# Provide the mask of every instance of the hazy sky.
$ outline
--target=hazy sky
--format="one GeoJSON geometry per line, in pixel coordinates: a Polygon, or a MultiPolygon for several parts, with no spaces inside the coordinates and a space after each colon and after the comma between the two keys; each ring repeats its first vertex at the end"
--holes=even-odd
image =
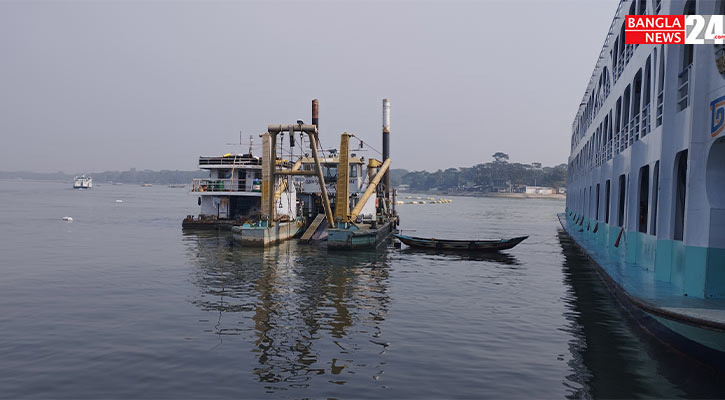
{"type": "Polygon", "coordinates": [[[619,1],[507,1],[469,2],[216,2],[0,2],[0,170],[63,171],[68,173],[120,169],[194,169],[199,155],[219,155],[240,149],[225,143],[238,142],[240,130],[246,143],[250,134],[261,134],[269,123],[310,122],[310,99],[319,98],[321,139],[325,147],[339,147],[339,133],[350,131],[381,148],[381,101],[385,96],[391,98],[391,152],[394,168],[425,169],[466,166],[489,161],[496,150],[508,153],[514,162],[566,163],[572,122],[619,1]]]}

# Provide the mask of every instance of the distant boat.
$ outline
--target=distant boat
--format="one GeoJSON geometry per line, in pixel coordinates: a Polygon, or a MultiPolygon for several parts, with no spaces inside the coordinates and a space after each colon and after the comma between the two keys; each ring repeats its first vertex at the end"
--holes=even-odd
{"type": "Polygon", "coordinates": [[[74,181],[73,188],[78,189],[91,189],[93,186],[92,179],[90,176],[82,175],[80,176],[75,176],[74,181]]]}
{"type": "Polygon", "coordinates": [[[145,183],[140,186],[147,187],[152,187],[153,185],[149,183],[145,183]]]}
{"type": "Polygon", "coordinates": [[[413,247],[444,250],[490,252],[511,249],[527,238],[528,236],[517,237],[509,239],[489,240],[454,240],[427,238],[414,237],[398,234],[392,235],[397,238],[406,245],[413,247]]]}

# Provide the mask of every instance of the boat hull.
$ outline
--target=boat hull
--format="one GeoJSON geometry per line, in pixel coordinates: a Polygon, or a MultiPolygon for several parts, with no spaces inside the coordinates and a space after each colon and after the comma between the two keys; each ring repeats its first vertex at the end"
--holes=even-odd
{"type": "Polygon", "coordinates": [[[675,349],[684,355],[721,370],[725,370],[725,323],[711,318],[702,318],[697,316],[697,309],[687,308],[676,308],[659,305],[648,299],[644,299],[630,292],[601,265],[603,261],[591,253],[581,241],[585,230],[575,221],[568,223],[566,214],[560,214],[559,218],[564,230],[572,240],[587,256],[595,267],[598,274],[609,291],[615,298],[620,306],[647,332],[659,341],[675,349]]]}
{"type": "Polygon", "coordinates": [[[328,229],[327,245],[328,249],[341,250],[372,248],[376,247],[391,235],[393,231],[393,222],[390,221],[376,228],[352,229],[338,228],[328,229]]]}
{"type": "Polygon", "coordinates": [[[529,236],[518,237],[510,239],[492,240],[478,241],[472,240],[440,240],[429,238],[421,238],[395,234],[395,237],[408,246],[427,249],[462,251],[485,252],[494,252],[513,248],[529,236]]]}
{"type": "Polygon", "coordinates": [[[297,233],[300,228],[296,222],[279,222],[272,227],[243,225],[231,228],[234,240],[241,242],[243,245],[253,247],[264,247],[273,246],[283,241],[293,238],[297,233]]]}

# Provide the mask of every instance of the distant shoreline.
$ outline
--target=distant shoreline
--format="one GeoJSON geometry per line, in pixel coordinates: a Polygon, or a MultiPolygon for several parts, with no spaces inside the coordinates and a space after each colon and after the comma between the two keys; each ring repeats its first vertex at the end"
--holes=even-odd
{"type": "Polygon", "coordinates": [[[424,191],[415,192],[417,191],[405,192],[398,192],[398,198],[404,198],[408,193],[421,194],[427,194],[437,196],[451,196],[474,197],[510,198],[521,199],[536,199],[559,200],[566,200],[566,194],[540,194],[518,193],[481,192],[456,192],[424,191]]]}

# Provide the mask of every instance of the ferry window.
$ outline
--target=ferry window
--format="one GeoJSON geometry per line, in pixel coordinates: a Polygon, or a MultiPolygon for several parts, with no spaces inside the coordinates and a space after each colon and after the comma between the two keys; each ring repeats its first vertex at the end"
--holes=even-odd
{"type": "Polygon", "coordinates": [[[610,197],[611,193],[610,186],[611,181],[607,180],[605,184],[605,223],[609,224],[610,208],[610,197]]]}
{"type": "Polygon", "coordinates": [[[643,15],[647,14],[646,13],[646,0],[640,0],[639,3],[638,10],[638,14],[643,15]]]}
{"type": "Polygon", "coordinates": [[[639,115],[641,106],[640,101],[641,103],[642,79],[642,70],[640,69],[635,76],[633,87],[632,98],[633,96],[632,105],[632,114],[633,118],[639,115]]]}
{"type": "Polygon", "coordinates": [[[639,189],[638,226],[639,232],[646,233],[647,231],[649,192],[649,166],[647,165],[640,168],[639,179],[640,185],[639,189]]]}
{"type": "Polygon", "coordinates": [[[642,108],[642,123],[641,136],[645,136],[649,133],[650,123],[650,114],[651,82],[651,57],[652,56],[648,57],[644,71],[643,91],[642,108]]]}
{"type": "Polygon", "coordinates": [[[591,209],[592,211],[592,188],[590,185],[589,190],[588,200],[589,198],[587,214],[591,219],[592,214],[591,209]]]}
{"type": "Polygon", "coordinates": [[[632,128],[629,124],[629,119],[630,115],[629,113],[631,101],[630,97],[631,91],[631,87],[628,85],[625,89],[623,97],[622,114],[622,121],[623,129],[621,141],[620,152],[627,148],[629,144],[630,130],[632,128]]]}
{"type": "Polygon", "coordinates": [[[624,224],[625,206],[626,184],[625,174],[619,176],[619,181],[618,214],[618,226],[622,228],[624,224]]]}
{"type": "Polygon", "coordinates": [[[596,187],[596,214],[595,216],[596,220],[599,220],[599,216],[600,200],[600,184],[597,184],[596,187]]]}
{"type": "Polygon", "coordinates": [[[356,178],[358,175],[358,165],[351,165],[350,168],[350,178],[356,178]]]}
{"type": "Polygon", "coordinates": [[[675,176],[676,180],[675,193],[675,203],[674,234],[674,240],[683,240],[685,207],[686,201],[686,191],[687,163],[688,151],[684,150],[677,154],[675,161],[675,176]]]}
{"type": "Polygon", "coordinates": [[[657,94],[656,126],[662,125],[663,113],[664,102],[663,101],[664,96],[665,72],[665,54],[664,47],[660,47],[659,58],[657,94]]]}
{"type": "Polygon", "coordinates": [[[618,135],[621,130],[621,105],[622,101],[621,97],[617,100],[616,104],[615,113],[615,131],[618,135]]]}
{"type": "Polygon", "coordinates": [[[650,227],[650,234],[656,235],[657,213],[657,209],[659,189],[659,160],[655,164],[653,172],[652,191],[652,199],[651,203],[652,205],[652,209],[650,227]]]}

